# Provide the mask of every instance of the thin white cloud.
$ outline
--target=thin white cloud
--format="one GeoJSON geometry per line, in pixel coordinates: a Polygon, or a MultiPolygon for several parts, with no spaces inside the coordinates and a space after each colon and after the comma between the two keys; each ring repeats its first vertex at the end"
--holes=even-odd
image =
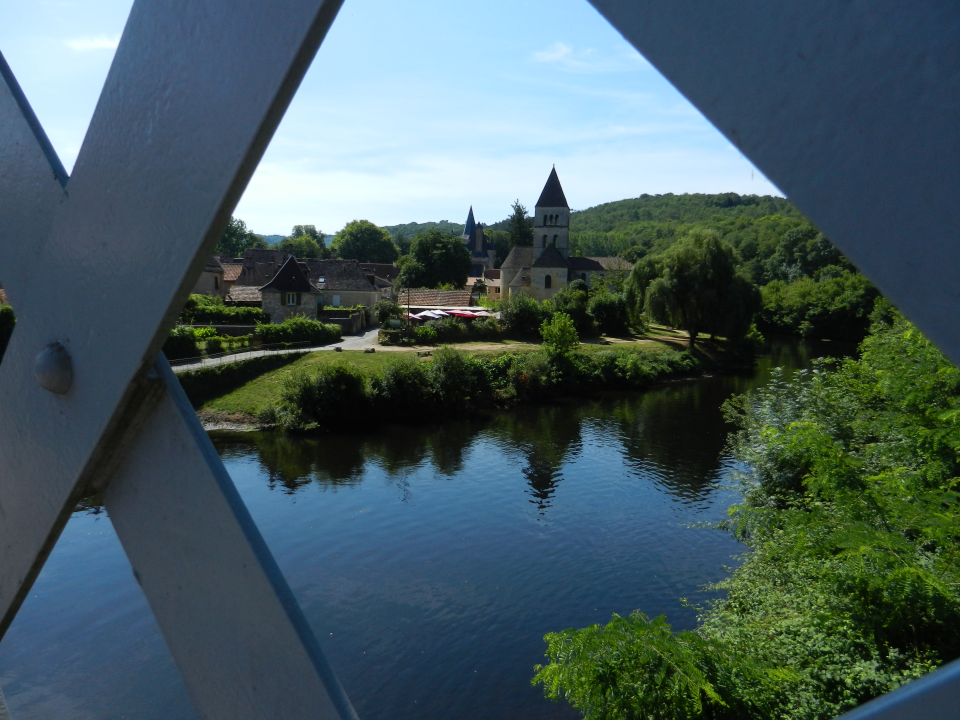
{"type": "Polygon", "coordinates": [[[571,72],[584,73],[598,73],[627,71],[647,66],[646,61],[636,62],[638,56],[635,52],[633,57],[628,57],[626,53],[620,52],[612,56],[607,56],[591,48],[578,50],[562,42],[557,41],[544,50],[536,51],[531,55],[536,63],[549,64],[571,72]]]}
{"type": "Polygon", "coordinates": [[[114,50],[118,47],[120,35],[113,36],[99,35],[101,36],[79,38],[65,41],[65,44],[72,49],[78,51],[101,50],[114,50]]]}

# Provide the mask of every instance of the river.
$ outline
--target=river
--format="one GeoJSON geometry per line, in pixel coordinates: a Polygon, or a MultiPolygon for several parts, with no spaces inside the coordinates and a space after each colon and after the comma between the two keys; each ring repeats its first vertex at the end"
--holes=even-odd
{"type": "MultiPolygon", "coordinates": [[[[373,435],[343,435],[304,440],[268,433],[215,435],[214,442],[362,719],[555,719],[580,717],[565,704],[549,702],[530,682],[535,664],[543,660],[545,632],[597,623],[638,608],[652,617],[664,612],[676,630],[695,626],[695,612],[680,600],[702,603],[713,596],[702,587],[723,577],[742,547],[722,531],[693,525],[718,521],[737,496],[724,483],[736,466],[723,450],[728,431],[719,407],[727,397],[767,383],[772,367],[803,368],[815,357],[850,352],[838,343],[782,341],[771,344],[752,372],[667,383],[651,391],[523,408],[489,418],[422,428],[399,423],[373,435]]],[[[49,718],[166,720],[197,717],[105,513],[75,512],[0,649],[0,682],[15,720],[49,718]]]]}

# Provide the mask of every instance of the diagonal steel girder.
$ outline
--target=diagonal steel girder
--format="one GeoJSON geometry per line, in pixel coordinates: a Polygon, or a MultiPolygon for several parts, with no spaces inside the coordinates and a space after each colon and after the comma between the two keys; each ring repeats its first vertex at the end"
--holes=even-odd
{"type": "Polygon", "coordinates": [[[209,718],[357,717],[280,572],[165,360],[158,350],[339,7],[339,0],[246,3],[241,14],[226,0],[198,3],[146,0],[134,6],[74,171],[69,180],[4,60],[0,56],[0,265],[19,323],[0,367],[0,406],[8,420],[0,444],[0,634],[6,631],[84,489],[99,486],[119,537],[198,710],[209,718]],[[34,378],[35,357],[51,342],[60,342],[71,356],[74,378],[68,393],[59,395],[42,388],[34,378]],[[54,295],[48,291],[52,267],[70,267],[54,295]]]}

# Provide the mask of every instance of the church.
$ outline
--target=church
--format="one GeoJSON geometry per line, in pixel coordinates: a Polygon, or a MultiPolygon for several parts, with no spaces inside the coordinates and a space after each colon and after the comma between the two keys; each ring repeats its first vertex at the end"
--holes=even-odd
{"type": "Polygon", "coordinates": [[[554,165],[536,204],[534,214],[534,233],[532,246],[514,246],[500,268],[495,270],[496,250],[484,235],[482,225],[476,223],[471,206],[463,236],[464,243],[471,252],[474,262],[470,280],[482,277],[498,289],[497,299],[521,292],[540,300],[548,300],[574,280],[583,280],[589,287],[608,273],[628,274],[632,268],[631,264],[619,257],[570,257],[569,223],[571,211],[554,165]]]}

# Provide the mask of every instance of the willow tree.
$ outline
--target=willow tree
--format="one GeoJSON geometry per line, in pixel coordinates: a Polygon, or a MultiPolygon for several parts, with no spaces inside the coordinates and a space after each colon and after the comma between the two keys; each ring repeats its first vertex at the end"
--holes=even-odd
{"type": "Polygon", "coordinates": [[[759,290],[739,273],[736,251],[712,230],[696,229],[661,254],[645,257],[636,264],[627,281],[628,300],[636,312],[644,312],[649,319],[688,331],[691,348],[699,334],[719,335],[732,339],[741,339],[747,332],[754,316],[761,306],[759,290]]]}

